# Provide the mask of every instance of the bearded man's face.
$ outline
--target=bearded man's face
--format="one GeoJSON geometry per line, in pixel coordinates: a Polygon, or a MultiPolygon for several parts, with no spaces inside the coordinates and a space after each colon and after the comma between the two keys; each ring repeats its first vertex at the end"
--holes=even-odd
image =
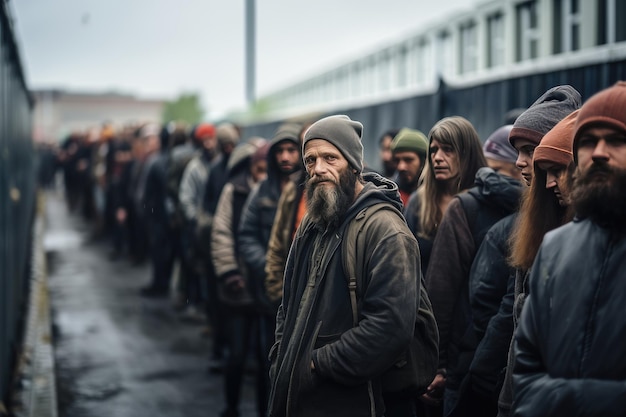
{"type": "Polygon", "coordinates": [[[621,231],[626,231],[626,134],[611,128],[599,127],[586,128],[578,139],[578,166],[571,196],[572,202],[578,216],[584,218],[588,217],[597,223],[621,231]]]}
{"type": "Polygon", "coordinates": [[[339,226],[342,218],[355,199],[357,182],[358,178],[356,172],[351,168],[343,154],[333,145],[327,141],[319,139],[314,139],[307,142],[304,154],[304,161],[307,173],[306,187],[307,207],[308,214],[314,223],[321,229],[339,226]]]}
{"type": "Polygon", "coordinates": [[[312,178],[307,175],[306,189],[307,199],[307,207],[309,215],[313,221],[322,229],[339,226],[342,218],[354,201],[357,175],[348,167],[339,172],[339,182],[331,178],[315,177],[312,178]]]}

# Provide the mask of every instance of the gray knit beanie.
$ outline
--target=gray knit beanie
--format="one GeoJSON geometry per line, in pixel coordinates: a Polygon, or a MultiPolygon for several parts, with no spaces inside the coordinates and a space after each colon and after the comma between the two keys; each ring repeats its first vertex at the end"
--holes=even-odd
{"type": "Polygon", "coordinates": [[[360,122],[351,120],[347,115],[332,115],[319,120],[311,125],[306,132],[303,141],[303,155],[308,141],[314,139],[322,139],[327,141],[334,145],[342,154],[346,158],[350,165],[360,173],[363,169],[363,147],[361,142],[363,126],[360,122]]]}
{"type": "Polygon", "coordinates": [[[510,133],[509,138],[510,142],[513,146],[516,139],[526,139],[538,145],[545,134],[549,131],[560,121],[565,117],[581,106],[581,96],[579,92],[570,85],[562,85],[551,88],[542,95],[525,111],[517,118],[510,133]]]}

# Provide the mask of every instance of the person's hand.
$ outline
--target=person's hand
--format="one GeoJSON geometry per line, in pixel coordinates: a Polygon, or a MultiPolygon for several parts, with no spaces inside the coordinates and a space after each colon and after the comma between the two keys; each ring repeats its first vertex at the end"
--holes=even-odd
{"type": "Polygon", "coordinates": [[[435,377],[431,383],[426,389],[426,393],[422,395],[421,400],[425,403],[431,405],[438,405],[442,400],[445,387],[446,380],[445,376],[441,373],[437,373],[435,377]]]}
{"type": "Polygon", "coordinates": [[[232,293],[237,293],[241,291],[245,288],[245,281],[242,275],[237,274],[229,276],[225,280],[225,286],[226,290],[232,293]]]}
{"type": "Polygon", "coordinates": [[[126,212],[125,208],[118,208],[116,211],[116,218],[117,222],[121,224],[125,222],[127,218],[127,210],[126,212]]]}

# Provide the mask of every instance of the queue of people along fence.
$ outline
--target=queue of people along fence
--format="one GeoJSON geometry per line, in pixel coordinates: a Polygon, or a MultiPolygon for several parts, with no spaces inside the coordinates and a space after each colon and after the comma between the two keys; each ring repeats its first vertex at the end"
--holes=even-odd
{"type": "Polygon", "coordinates": [[[372,134],[362,122],[340,114],[302,123],[283,123],[271,137],[242,137],[242,129],[231,123],[105,125],[94,131],[71,134],[57,146],[41,145],[40,183],[53,187],[55,171],[63,178],[67,208],[93,222],[93,234],[109,242],[111,262],[149,263],[151,274],[137,296],[169,298],[183,320],[202,324],[204,336],[212,338],[212,350],[206,354],[212,370],[223,374],[224,417],[238,416],[244,375],[253,368],[258,416],[426,417],[458,416],[626,416],[626,321],[620,313],[626,299],[626,82],[621,81],[585,99],[571,85],[556,85],[509,119],[502,115],[502,126],[481,140],[473,123],[461,116],[444,117],[426,133],[409,126],[391,126],[378,138],[380,170],[364,163],[363,136],[372,134]]]}

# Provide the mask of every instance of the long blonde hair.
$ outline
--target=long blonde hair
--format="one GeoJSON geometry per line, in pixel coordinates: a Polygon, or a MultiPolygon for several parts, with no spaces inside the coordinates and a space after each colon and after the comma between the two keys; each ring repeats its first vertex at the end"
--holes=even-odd
{"type": "Polygon", "coordinates": [[[420,200],[419,225],[419,235],[425,238],[433,238],[443,215],[438,204],[445,195],[454,195],[463,190],[470,188],[474,183],[474,178],[478,169],[487,165],[478,134],[472,124],[466,119],[460,116],[454,116],[441,119],[431,129],[428,136],[430,146],[433,140],[437,140],[442,145],[451,147],[456,155],[459,163],[459,175],[454,181],[445,183],[436,180],[432,164],[432,155],[429,151],[425,167],[420,177],[421,186],[418,190],[418,196],[420,200]]]}

